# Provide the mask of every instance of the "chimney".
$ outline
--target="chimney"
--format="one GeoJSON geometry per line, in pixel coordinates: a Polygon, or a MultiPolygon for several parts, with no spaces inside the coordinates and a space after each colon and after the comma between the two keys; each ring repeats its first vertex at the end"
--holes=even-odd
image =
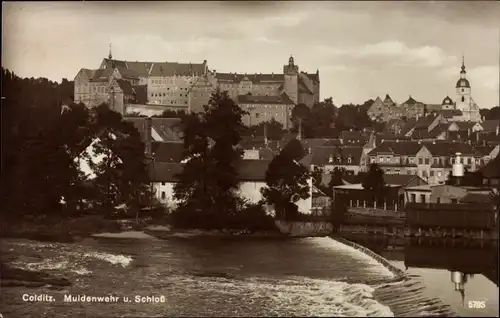
{"type": "Polygon", "coordinates": [[[497,125],[496,130],[496,136],[499,136],[500,132],[500,125],[497,125]]]}
{"type": "Polygon", "coordinates": [[[312,153],[312,149],[310,146],[308,149],[308,153],[311,154],[312,153]]]}
{"type": "Polygon", "coordinates": [[[152,118],[150,117],[146,117],[145,120],[145,137],[146,155],[149,157],[153,156],[152,155],[152,118]]]}

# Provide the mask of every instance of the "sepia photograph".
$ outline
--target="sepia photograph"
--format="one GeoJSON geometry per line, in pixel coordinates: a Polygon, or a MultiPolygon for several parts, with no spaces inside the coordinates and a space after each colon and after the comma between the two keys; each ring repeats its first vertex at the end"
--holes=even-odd
{"type": "Polygon", "coordinates": [[[0,275],[0,318],[76,317],[499,317],[500,106],[500,1],[3,1],[2,8],[0,275]]]}

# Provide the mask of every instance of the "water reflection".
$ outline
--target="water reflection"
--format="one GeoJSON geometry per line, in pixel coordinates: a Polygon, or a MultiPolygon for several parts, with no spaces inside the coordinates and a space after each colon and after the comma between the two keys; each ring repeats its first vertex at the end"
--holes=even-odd
{"type": "MultiPolygon", "coordinates": [[[[383,256],[396,265],[401,264],[407,272],[412,272],[410,268],[436,270],[445,270],[449,272],[449,288],[440,287],[440,292],[448,294],[452,293],[459,296],[461,305],[465,306],[468,300],[477,300],[475,291],[467,297],[467,284],[477,275],[482,275],[498,286],[498,249],[497,244],[493,244],[459,241],[427,240],[415,240],[397,243],[386,237],[374,237],[347,235],[345,238],[362,245],[383,256]]],[[[498,302],[498,294],[489,296],[498,302]]],[[[441,284],[445,284],[446,278],[441,277],[441,284]]],[[[429,275],[426,279],[434,280],[434,276],[429,275]]]]}

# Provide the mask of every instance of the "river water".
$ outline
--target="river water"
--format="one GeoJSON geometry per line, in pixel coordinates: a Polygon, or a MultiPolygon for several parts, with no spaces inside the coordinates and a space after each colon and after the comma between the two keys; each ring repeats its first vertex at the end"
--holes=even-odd
{"type": "MultiPolygon", "coordinates": [[[[76,244],[47,243],[19,240],[3,240],[1,246],[2,256],[13,266],[29,269],[43,270],[63,275],[73,281],[73,285],[62,289],[46,287],[35,288],[10,287],[1,289],[0,310],[5,317],[78,317],[251,316],[453,316],[460,307],[449,297],[451,284],[444,270],[429,273],[411,269],[409,278],[395,282],[396,275],[373,259],[355,249],[329,238],[274,239],[203,237],[193,237],[162,239],[88,239],[76,244]],[[64,296],[116,296],[119,301],[65,302],[64,296]],[[23,294],[34,295],[46,294],[55,297],[53,302],[23,302],[23,294]],[[436,281],[436,286],[426,287],[426,276],[436,281]],[[136,302],[136,296],[149,297],[136,302]],[[130,302],[124,302],[127,296],[130,302]]],[[[498,313],[498,288],[479,274],[467,283],[488,297],[487,308],[479,313],[495,317],[498,313]]]]}

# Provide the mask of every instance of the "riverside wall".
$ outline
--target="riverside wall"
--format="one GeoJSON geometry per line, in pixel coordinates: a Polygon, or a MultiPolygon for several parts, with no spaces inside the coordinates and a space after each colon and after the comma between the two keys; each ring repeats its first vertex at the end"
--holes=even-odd
{"type": "Polygon", "coordinates": [[[276,220],[275,223],[276,227],[280,230],[281,233],[289,235],[293,237],[319,237],[328,236],[333,233],[333,226],[330,222],[322,221],[309,222],[297,221],[290,221],[276,220]]]}

